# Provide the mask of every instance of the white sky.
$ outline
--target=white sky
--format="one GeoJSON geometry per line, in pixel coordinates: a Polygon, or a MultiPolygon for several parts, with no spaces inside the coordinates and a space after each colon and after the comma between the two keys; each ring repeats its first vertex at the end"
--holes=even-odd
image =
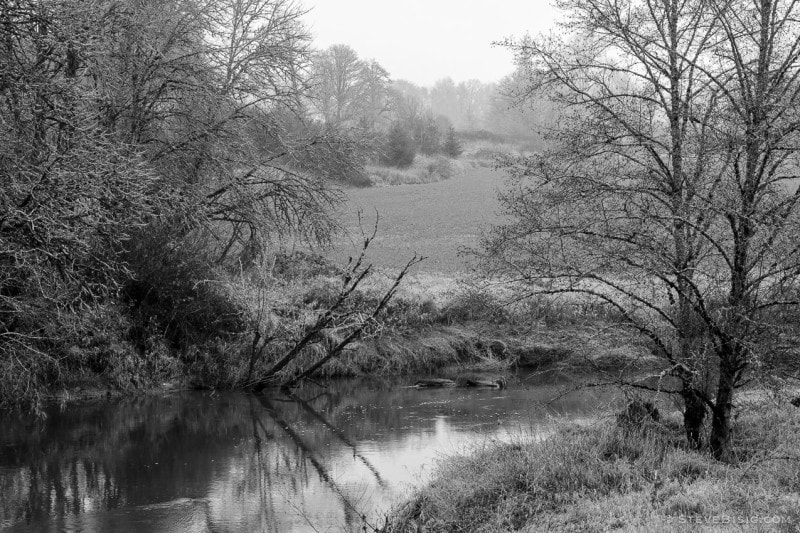
{"type": "Polygon", "coordinates": [[[485,82],[496,81],[513,71],[513,57],[510,51],[501,47],[493,47],[491,43],[510,36],[521,37],[527,32],[536,34],[551,27],[555,11],[545,0],[303,0],[302,5],[311,11],[304,17],[314,37],[315,48],[326,48],[333,44],[346,44],[353,48],[362,59],[375,59],[388,71],[393,79],[405,79],[424,86],[431,86],[436,80],[449,76],[457,82],[475,78],[485,82]]]}

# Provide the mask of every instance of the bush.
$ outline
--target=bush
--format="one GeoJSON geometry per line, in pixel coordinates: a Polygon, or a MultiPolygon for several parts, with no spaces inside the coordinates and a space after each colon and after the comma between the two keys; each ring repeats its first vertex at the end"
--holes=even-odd
{"type": "Polygon", "coordinates": [[[431,177],[430,181],[436,181],[447,180],[454,176],[455,172],[453,165],[446,157],[438,156],[427,162],[425,169],[426,174],[431,177]]]}
{"type": "Polygon", "coordinates": [[[416,152],[417,148],[413,139],[407,130],[400,123],[394,123],[387,136],[380,159],[382,164],[399,168],[406,168],[412,165],[416,156],[416,152]]]}
{"type": "Polygon", "coordinates": [[[370,166],[369,171],[372,182],[376,185],[424,184],[450,179],[460,174],[463,170],[463,166],[459,163],[442,156],[429,157],[425,156],[418,156],[411,167],[404,169],[400,169],[388,167],[370,166]]]}
{"type": "Polygon", "coordinates": [[[464,290],[455,296],[443,310],[441,314],[441,320],[448,323],[460,323],[478,320],[483,320],[494,323],[501,323],[508,322],[510,318],[508,310],[496,296],[486,291],[471,288],[464,290]]]}
{"type": "Polygon", "coordinates": [[[215,270],[203,251],[205,247],[199,239],[190,237],[177,241],[170,239],[170,232],[165,230],[137,236],[130,244],[127,254],[133,277],[124,287],[124,296],[131,305],[135,325],[132,334],[132,339],[140,349],[144,349],[144,342],[152,333],[154,328],[162,333],[175,350],[220,337],[224,337],[243,332],[246,327],[245,313],[228,293],[227,286],[220,281],[221,273],[215,270]]]}
{"type": "Polygon", "coordinates": [[[442,148],[444,154],[452,158],[455,158],[459,156],[463,153],[463,148],[460,142],[457,138],[454,128],[450,127],[447,132],[445,138],[442,148]]]}
{"type": "Polygon", "coordinates": [[[294,251],[289,253],[281,252],[275,254],[271,266],[271,275],[287,280],[300,279],[305,279],[318,276],[341,276],[344,272],[342,268],[323,256],[318,254],[299,251],[294,251]]]}
{"type": "Polygon", "coordinates": [[[342,184],[354,187],[361,188],[369,187],[373,185],[372,181],[370,179],[368,174],[365,169],[351,169],[340,175],[339,180],[342,184]]]}
{"type": "Polygon", "coordinates": [[[440,130],[435,120],[431,117],[426,117],[415,129],[415,137],[420,151],[425,155],[429,156],[440,152],[442,148],[440,138],[440,130]]]}
{"type": "Polygon", "coordinates": [[[512,142],[514,138],[508,135],[495,133],[485,130],[473,130],[471,131],[462,131],[460,134],[463,139],[470,141],[486,141],[492,143],[505,143],[512,142]]]}

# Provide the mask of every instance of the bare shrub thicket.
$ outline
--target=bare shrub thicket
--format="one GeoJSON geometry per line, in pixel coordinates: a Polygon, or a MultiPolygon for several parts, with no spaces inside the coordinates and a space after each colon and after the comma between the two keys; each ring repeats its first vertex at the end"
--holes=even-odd
{"type": "Polygon", "coordinates": [[[0,79],[0,279],[0,403],[34,400],[44,384],[54,385],[69,374],[71,358],[60,357],[51,347],[71,335],[64,317],[116,305],[123,290],[132,309],[134,337],[119,339],[140,346],[139,357],[147,357],[142,329],[166,334],[173,345],[196,337],[201,332],[224,335],[241,327],[229,302],[215,287],[215,268],[249,262],[288,235],[315,243],[325,243],[336,226],[332,213],[341,198],[329,181],[360,175],[368,147],[361,133],[318,123],[305,111],[309,90],[310,37],[301,21],[304,12],[289,0],[119,2],[0,1],[0,79]]]}

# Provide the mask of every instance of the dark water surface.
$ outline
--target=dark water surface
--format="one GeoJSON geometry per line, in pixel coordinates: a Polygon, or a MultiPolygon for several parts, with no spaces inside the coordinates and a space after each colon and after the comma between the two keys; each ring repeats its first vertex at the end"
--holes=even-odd
{"type": "Polygon", "coordinates": [[[238,532],[363,531],[364,520],[375,526],[393,505],[402,500],[414,486],[428,479],[438,458],[495,440],[506,440],[547,433],[553,414],[584,419],[611,398],[587,391],[558,397],[566,387],[551,376],[522,376],[504,390],[447,389],[419,390],[404,387],[409,381],[355,380],[337,381],[324,388],[308,385],[291,398],[276,391],[265,395],[189,393],[96,401],[51,408],[45,421],[31,421],[22,417],[0,418],[0,532],[238,532]]]}

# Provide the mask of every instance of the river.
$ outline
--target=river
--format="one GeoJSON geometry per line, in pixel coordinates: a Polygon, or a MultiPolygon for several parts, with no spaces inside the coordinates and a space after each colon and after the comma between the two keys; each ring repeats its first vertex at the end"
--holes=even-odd
{"type": "Polygon", "coordinates": [[[439,459],[496,441],[539,437],[551,430],[553,417],[590,418],[612,395],[591,390],[564,394],[568,382],[548,374],[520,374],[504,389],[418,389],[407,387],[414,379],[391,380],[371,379],[335,381],[322,386],[307,384],[290,396],[276,391],[257,396],[240,393],[183,392],[166,395],[105,399],[49,407],[45,420],[33,420],[20,414],[0,419],[0,530],[12,532],[249,532],[364,531],[381,524],[388,511],[428,478],[439,459]]]}

